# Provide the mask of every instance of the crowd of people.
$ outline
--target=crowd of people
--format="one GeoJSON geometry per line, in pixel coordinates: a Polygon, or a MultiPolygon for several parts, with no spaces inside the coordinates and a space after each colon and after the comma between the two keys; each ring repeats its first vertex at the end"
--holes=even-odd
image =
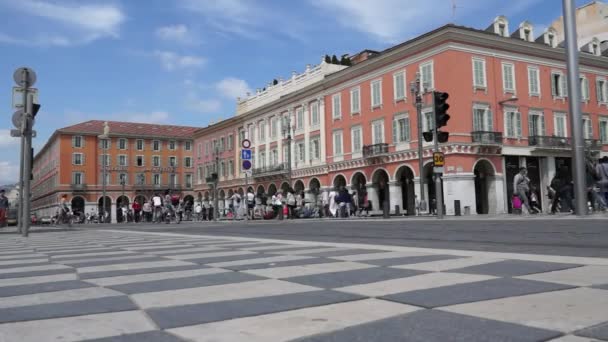
{"type": "MultiPolygon", "coordinates": [[[[608,208],[608,157],[605,156],[598,160],[590,158],[586,158],[585,177],[587,196],[586,200],[589,205],[588,211],[592,212],[605,212],[608,208]]],[[[567,166],[562,166],[556,172],[550,183],[547,187],[547,193],[551,202],[550,209],[550,214],[555,214],[561,212],[567,212],[574,213],[575,208],[574,203],[574,184],[572,178],[571,171],[567,166]]],[[[537,186],[531,182],[527,175],[527,169],[522,167],[519,172],[514,178],[513,183],[513,190],[512,207],[516,213],[531,214],[543,213],[539,205],[539,190],[537,186]]]]}

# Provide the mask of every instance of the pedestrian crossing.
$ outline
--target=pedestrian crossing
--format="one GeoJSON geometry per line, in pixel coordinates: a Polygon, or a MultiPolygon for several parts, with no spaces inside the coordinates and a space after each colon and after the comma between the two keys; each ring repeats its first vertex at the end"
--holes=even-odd
{"type": "Polygon", "coordinates": [[[608,259],[538,256],[396,247],[285,241],[245,238],[95,230],[77,230],[32,234],[27,238],[6,235],[0,243],[0,341],[396,341],[594,341],[608,339],[608,259]]]}

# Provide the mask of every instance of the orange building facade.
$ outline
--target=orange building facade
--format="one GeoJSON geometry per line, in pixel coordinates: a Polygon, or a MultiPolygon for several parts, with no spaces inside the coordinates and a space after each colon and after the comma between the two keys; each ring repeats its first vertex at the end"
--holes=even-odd
{"type": "Polygon", "coordinates": [[[170,189],[185,196],[192,195],[194,172],[194,149],[192,135],[196,128],[188,127],[120,122],[108,122],[110,132],[108,140],[99,136],[104,133],[104,122],[95,120],[63,128],[56,131],[34,159],[32,190],[32,211],[41,216],[54,215],[62,195],[67,194],[73,209],[83,212],[99,211],[103,202],[103,158],[106,158],[106,207],[111,213],[111,218],[115,220],[117,207],[137,201],[141,203],[155,194],[170,189]]]}
{"type": "MultiPolygon", "coordinates": [[[[212,191],[206,180],[214,171],[220,170],[219,195],[222,200],[236,191],[243,193],[250,187],[254,192],[272,194],[278,189],[290,187],[303,191],[310,202],[330,188],[345,186],[354,191],[366,190],[377,214],[387,200],[392,214],[414,214],[416,201],[422,197],[419,188],[422,181],[425,201],[433,203],[435,195],[432,179],[432,143],[423,142],[423,171],[418,166],[418,114],[410,88],[417,75],[426,90],[421,114],[423,131],[428,131],[433,125],[430,91],[436,90],[449,93],[451,121],[442,129],[450,133],[449,141],[439,146],[447,158],[443,177],[443,196],[447,214],[455,214],[458,200],[461,210],[473,214],[496,214],[509,212],[513,178],[519,167],[526,166],[544,209],[548,210],[546,188],[558,168],[570,166],[571,125],[569,112],[564,49],[555,40],[555,30],[550,28],[536,37],[531,24],[524,22],[511,34],[507,18],[498,17],[485,31],[448,25],[381,52],[369,52],[352,66],[329,69],[324,62],[275,85],[271,85],[238,102],[237,117],[198,130],[194,135],[194,144],[202,151],[195,160],[197,175],[194,187],[198,197],[211,197],[212,191]],[[252,142],[253,169],[245,184],[245,172],[241,169],[240,144],[245,137],[252,142]],[[213,153],[214,140],[221,147],[218,160],[213,153]],[[233,166],[217,167],[220,160],[233,166]]],[[[608,62],[604,45],[595,47],[592,41],[582,47],[580,59],[583,116],[587,151],[600,156],[608,154],[608,62]]]]}

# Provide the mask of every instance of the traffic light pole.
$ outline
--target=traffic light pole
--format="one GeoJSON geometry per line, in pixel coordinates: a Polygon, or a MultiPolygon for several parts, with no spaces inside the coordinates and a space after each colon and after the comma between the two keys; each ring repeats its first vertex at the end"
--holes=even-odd
{"type": "MultiPolygon", "coordinates": [[[[441,173],[436,172],[434,171],[435,193],[436,204],[435,205],[438,219],[443,219],[444,215],[443,210],[443,193],[442,188],[441,173]]],[[[433,118],[435,118],[434,122],[435,122],[433,130],[434,150],[436,152],[440,152],[439,148],[438,129],[437,125],[436,114],[435,93],[433,93],[433,102],[434,100],[433,109],[433,118]]]]}
{"type": "Polygon", "coordinates": [[[426,210],[425,194],[424,189],[424,179],[423,175],[424,171],[423,150],[423,139],[422,132],[423,128],[422,121],[422,93],[420,77],[420,73],[418,71],[416,74],[416,81],[411,86],[411,91],[415,98],[417,114],[418,143],[418,151],[419,173],[419,192],[420,196],[419,207],[419,213],[426,210]]]}
{"type": "MultiPolygon", "coordinates": [[[[22,236],[27,237],[29,234],[31,219],[30,215],[31,195],[31,184],[32,162],[31,156],[32,136],[32,127],[33,99],[33,95],[26,95],[26,100],[24,108],[26,108],[24,117],[25,137],[25,142],[23,145],[24,150],[22,150],[22,159],[24,157],[22,179],[23,177],[22,204],[23,202],[22,217],[19,218],[22,222],[21,228],[22,236]]],[[[27,91],[23,92],[27,94],[27,91]]]]}

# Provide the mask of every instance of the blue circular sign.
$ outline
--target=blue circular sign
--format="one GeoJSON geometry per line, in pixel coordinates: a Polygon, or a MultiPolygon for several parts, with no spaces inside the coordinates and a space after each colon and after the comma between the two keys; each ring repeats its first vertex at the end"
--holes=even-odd
{"type": "Polygon", "coordinates": [[[251,161],[247,160],[245,160],[242,162],[242,166],[244,170],[248,170],[251,169],[252,165],[251,161]]]}

